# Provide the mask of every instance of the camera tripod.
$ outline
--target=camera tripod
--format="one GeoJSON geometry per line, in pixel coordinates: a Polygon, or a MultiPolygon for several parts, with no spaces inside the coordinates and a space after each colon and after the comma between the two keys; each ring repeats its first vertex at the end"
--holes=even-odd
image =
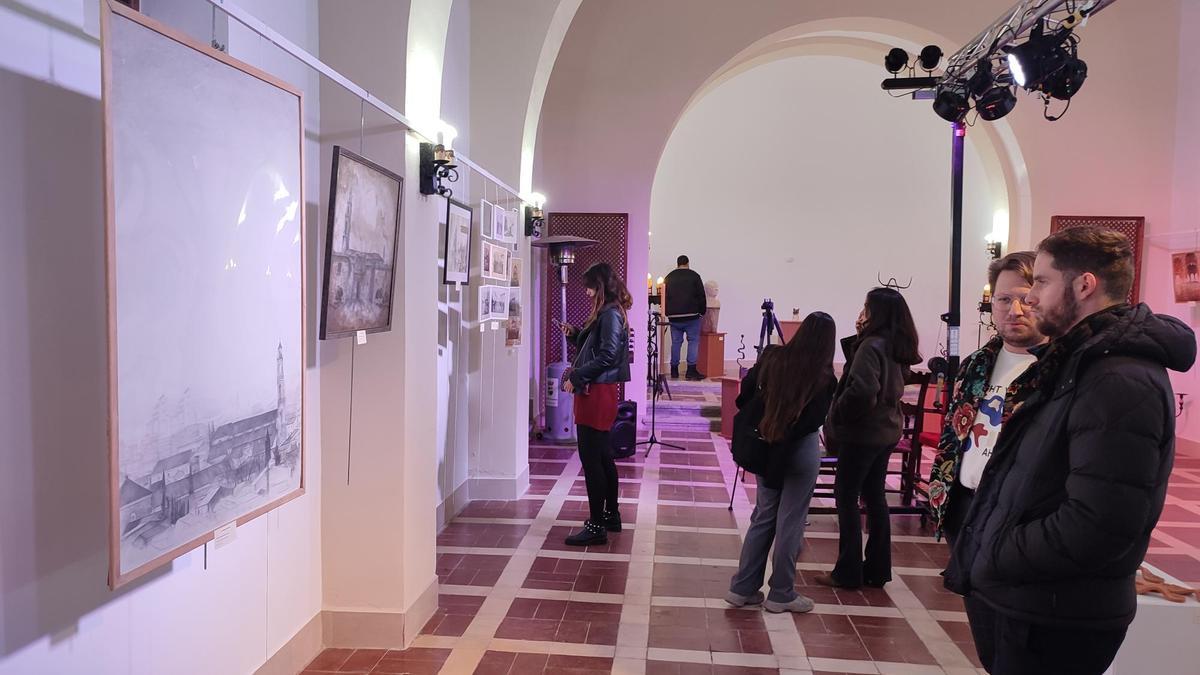
{"type": "Polygon", "coordinates": [[[651,419],[650,437],[646,440],[636,443],[637,446],[646,445],[648,454],[655,444],[668,448],[684,451],[683,447],[658,440],[656,434],[656,421],[657,399],[665,392],[670,396],[669,387],[666,381],[666,377],[661,373],[659,365],[659,332],[661,320],[653,305],[649,307],[647,338],[648,382],[651,388],[651,401],[650,405],[651,419]]]}
{"type": "Polygon", "coordinates": [[[778,320],[773,311],[774,307],[773,301],[769,298],[766,298],[761,306],[763,313],[763,317],[760,330],[760,340],[756,348],[757,353],[760,357],[766,346],[771,344],[771,337],[773,331],[778,334],[781,343],[784,341],[782,329],[778,320]]]}

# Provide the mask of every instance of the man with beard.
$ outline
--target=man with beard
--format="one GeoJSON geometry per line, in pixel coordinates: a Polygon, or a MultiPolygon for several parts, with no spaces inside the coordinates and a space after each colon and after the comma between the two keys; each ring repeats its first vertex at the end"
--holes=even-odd
{"type": "Polygon", "coordinates": [[[936,538],[944,533],[950,543],[954,543],[1000,433],[1005,402],[1010,395],[1019,395],[1020,387],[1028,386],[1028,379],[1018,379],[1037,359],[1029,350],[1044,343],[1046,339],[1036,328],[1024,300],[1032,284],[1035,253],[1027,251],[1012,253],[992,263],[988,270],[989,287],[995,289],[992,298],[992,315],[998,334],[964,361],[959,370],[939,444],[939,453],[933,462],[929,484],[930,507],[936,538]]]}
{"type": "Polygon", "coordinates": [[[993,675],[1078,674],[1099,675],[1112,663],[1136,611],[1134,579],[1163,506],[1174,453],[1174,399],[1166,369],[1186,371],[1196,359],[1195,335],[1183,322],[1125,303],[1134,277],[1133,251],[1127,238],[1110,230],[1080,227],[1057,232],[1039,244],[1031,289],[1026,298],[1038,329],[1052,341],[1033,350],[1039,361],[1027,373],[1030,385],[1004,401],[1003,428],[956,541],[951,562],[944,574],[946,587],[966,597],[966,610],[982,665],[993,675]]]}

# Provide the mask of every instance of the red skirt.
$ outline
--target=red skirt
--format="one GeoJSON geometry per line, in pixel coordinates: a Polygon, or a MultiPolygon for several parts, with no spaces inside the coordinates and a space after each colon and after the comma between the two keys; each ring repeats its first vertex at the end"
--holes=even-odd
{"type": "Polygon", "coordinates": [[[618,385],[614,383],[601,384],[595,383],[589,385],[587,394],[576,393],[574,399],[574,415],[576,424],[603,431],[611,430],[617,414],[618,385]]]}

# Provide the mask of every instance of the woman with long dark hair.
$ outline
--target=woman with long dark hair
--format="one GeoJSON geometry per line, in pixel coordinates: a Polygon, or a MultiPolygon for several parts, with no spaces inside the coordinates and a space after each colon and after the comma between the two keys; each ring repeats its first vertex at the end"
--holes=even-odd
{"type": "Polygon", "coordinates": [[[592,302],[591,312],[585,326],[578,328],[564,324],[561,330],[578,345],[578,353],[562,389],[575,395],[574,408],[580,459],[583,467],[589,504],[589,518],[579,532],[567,537],[565,544],[577,546],[601,545],[607,542],[607,532],[620,532],[622,528],[618,505],[618,478],[609,438],[610,431],[617,414],[618,383],[630,380],[627,311],[632,305],[632,298],[622,280],[618,278],[608,263],[595,263],[584,272],[584,286],[592,302]]]}
{"type": "Polygon", "coordinates": [[[838,560],[831,573],[815,576],[815,582],[829,586],[855,588],[863,586],[881,587],[891,579],[890,523],[885,491],[886,472],[890,457],[901,436],[903,417],[900,405],[908,367],[921,362],[917,333],[909,307],[901,294],[894,288],[875,288],[868,293],[857,323],[858,335],[854,341],[825,426],[826,442],[838,456],[834,490],[840,531],[838,560]],[[861,497],[866,506],[869,535],[864,558],[859,503],[861,497]]]}
{"type": "Polygon", "coordinates": [[[824,421],[837,386],[832,364],[836,340],[835,321],[823,311],[809,314],[785,346],[769,347],[743,380],[737,403],[740,410],[756,398],[761,401],[763,412],[757,431],[770,446],[769,469],[758,477],[756,503],[742,549],[738,571],[732,578],[726,601],[737,607],[762,603],[769,612],[807,612],[813,610],[814,601],[795,592],[796,560],[803,542],[806,519],[819,470],[820,452],[817,433],[824,421]],[[773,542],[775,546],[768,595],[761,592],[767,558],[773,542]]]}

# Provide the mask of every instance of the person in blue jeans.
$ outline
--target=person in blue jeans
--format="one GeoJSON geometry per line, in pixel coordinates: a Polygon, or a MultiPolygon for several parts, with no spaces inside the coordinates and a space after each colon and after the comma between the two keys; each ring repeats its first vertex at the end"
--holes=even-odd
{"type": "Polygon", "coordinates": [[[770,445],[769,469],[757,478],[758,486],[755,506],[741,552],[738,570],[731,580],[726,602],[736,607],[761,604],[770,612],[809,612],[815,607],[812,600],[795,592],[796,563],[803,541],[807,516],[820,466],[819,431],[831,405],[837,384],[832,365],[836,339],[835,321],[825,312],[810,313],[786,346],[770,346],[743,380],[737,403],[739,409],[760,397],[764,414],[757,430],[770,445]],[[761,592],[768,556],[774,542],[774,551],[768,595],[761,592]]]}
{"type": "Polygon", "coordinates": [[[707,311],[707,299],[703,282],[699,274],[690,269],[688,256],[682,255],[677,258],[677,268],[668,274],[664,281],[663,300],[664,311],[670,325],[672,338],[671,349],[671,377],[676,380],[679,376],[679,367],[682,343],[686,335],[687,343],[687,363],[686,380],[703,380],[706,376],[698,370],[697,366],[702,319],[707,311]]]}

